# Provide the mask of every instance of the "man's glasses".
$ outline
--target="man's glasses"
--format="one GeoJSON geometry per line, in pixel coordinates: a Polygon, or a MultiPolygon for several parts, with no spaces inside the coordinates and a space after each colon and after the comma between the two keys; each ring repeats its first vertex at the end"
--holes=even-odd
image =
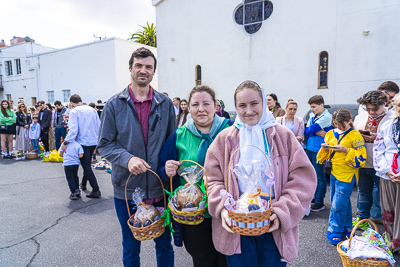
{"type": "Polygon", "coordinates": [[[371,112],[377,112],[379,109],[379,107],[377,107],[372,109],[364,108],[365,111],[369,112],[373,111],[371,112]]]}

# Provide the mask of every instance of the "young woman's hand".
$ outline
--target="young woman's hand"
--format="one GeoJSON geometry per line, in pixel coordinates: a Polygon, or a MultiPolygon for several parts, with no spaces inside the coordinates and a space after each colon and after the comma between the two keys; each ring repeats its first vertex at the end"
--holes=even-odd
{"type": "Polygon", "coordinates": [[[393,171],[390,171],[385,174],[392,180],[396,178],[396,176],[393,171]]]}
{"type": "Polygon", "coordinates": [[[230,229],[231,223],[231,222],[228,215],[228,211],[224,208],[221,213],[222,225],[223,228],[230,233],[235,233],[230,229]]]}
{"type": "Polygon", "coordinates": [[[329,147],[324,146],[326,145],[330,145],[327,143],[323,143],[322,145],[321,143],[321,147],[326,151],[324,152],[329,152],[329,147]]]}
{"type": "Polygon", "coordinates": [[[333,150],[337,152],[342,152],[347,153],[348,149],[348,148],[344,146],[339,144],[338,146],[337,144],[333,150]]]}
{"type": "Polygon", "coordinates": [[[181,164],[181,162],[173,160],[168,160],[165,164],[165,172],[168,177],[176,175],[177,170],[181,164]]]}
{"type": "Polygon", "coordinates": [[[270,218],[270,225],[271,223],[269,230],[266,232],[272,232],[278,230],[280,226],[280,222],[279,219],[276,214],[272,214],[270,218]]]}

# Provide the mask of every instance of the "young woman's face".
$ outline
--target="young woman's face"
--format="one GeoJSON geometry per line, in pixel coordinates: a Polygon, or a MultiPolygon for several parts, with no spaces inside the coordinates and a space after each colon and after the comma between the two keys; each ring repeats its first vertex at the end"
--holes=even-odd
{"type": "Polygon", "coordinates": [[[336,121],[338,120],[333,119],[332,122],[333,122],[333,126],[341,131],[345,131],[347,130],[351,127],[350,123],[351,125],[352,120],[351,120],[347,122],[346,121],[342,123],[344,124],[343,126],[336,121]]]}
{"type": "Polygon", "coordinates": [[[292,116],[296,116],[295,115],[297,111],[297,105],[294,104],[290,104],[286,109],[288,115],[292,116]]]}
{"type": "Polygon", "coordinates": [[[180,106],[182,110],[182,111],[186,111],[188,106],[186,102],[182,101],[180,104],[180,106]]]}
{"type": "Polygon", "coordinates": [[[2,101],[2,106],[4,109],[8,109],[8,102],[4,101],[3,103],[2,101]]]}
{"type": "Polygon", "coordinates": [[[265,97],[267,98],[267,106],[270,108],[274,108],[276,105],[276,101],[270,96],[265,97]]]}
{"type": "Polygon", "coordinates": [[[193,94],[191,98],[189,108],[191,116],[197,126],[204,127],[208,127],[212,125],[214,117],[215,111],[215,103],[212,98],[210,94],[206,92],[198,92],[193,94]]]}
{"type": "Polygon", "coordinates": [[[26,108],[24,104],[23,103],[20,107],[20,109],[21,111],[26,112],[26,108]]]}
{"type": "Polygon", "coordinates": [[[259,93],[255,90],[246,88],[236,94],[236,106],[238,114],[243,121],[247,124],[252,126],[258,123],[262,116],[263,108],[262,99],[259,93]]]}

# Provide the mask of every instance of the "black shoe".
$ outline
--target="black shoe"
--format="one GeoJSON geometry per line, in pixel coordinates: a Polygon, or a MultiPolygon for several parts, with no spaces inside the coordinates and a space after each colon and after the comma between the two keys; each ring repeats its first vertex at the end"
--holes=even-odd
{"type": "Polygon", "coordinates": [[[3,155],[3,159],[10,159],[12,158],[8,155],[3,155]]]}
{"type": "Polygon", "coordinates": [[[71,193],[71,195],[69,197],[70,200],[76,200],[77,198],[76,194],[75,193],[71,193]]]}
{"type": "Polygon", "coordinates": [[[311,205],[311,211],[316,212],[321,211],[325,209],[325,205],[323,204],[317,203],[315,203],[311,205]]]}
{"type": "Polygon", "coordinates": [[[80,187],[80,188],[82,191],[86,191],[87,189],[86,185],[83,185],[81,182],[80,187]]]}
{"type": "Polygon", "coordinates": [[[77,197],[81,197],[81,190],[79,189],[78,188],[75,192],[75,194],[77,197]]]}
{"type": "Polygon", "coordinates": [[[314,204],[315,202],[315,198],[313,198],[311,202],[311,204],[314,204]]]}
{"type": "Polygon", "coordinates": [[[12,154],[9,156],[11,159],[16,158],[16,156],[12,154]]]}
{"type": "Polygon", "coordinates": [[[86,195],[86,197],[91,198],[99,198],[101,196],[101,192],[99,191],[91,191],[90,193],[86,195]]]}

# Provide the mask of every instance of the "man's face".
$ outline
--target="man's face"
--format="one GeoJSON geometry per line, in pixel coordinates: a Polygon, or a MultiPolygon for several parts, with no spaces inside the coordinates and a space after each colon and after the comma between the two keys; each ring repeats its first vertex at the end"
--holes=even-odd
{"type": "Polygon", "coordinates": [[[324,104],[319,105],[317,104],[311,104],[310,106],[311,112],[315,114],[315,116],[318,116],[322,114],[324,110],[324,104]]]}
{"type": "Polygon", "coordinates": [[[59,105],[57,104],[55,105],[56,109],[61,110],[62,109],[62,105],[59,105]]]}
{"type": "Polygon", "coordinates": [[[396,94],[393,92],[391,92],[383,90],[383,94],[384,92],[387,96],[387,101],[386,103],[387,105],[391,103],[394,98],[396,94]]]}
{"type": "Polygon", "coordinates": [[[12,100],[8,101],[10,102],[10,106],[13,107],[14,102],[12,100]]]}
{"type": "Polygon", "coordinates": [[[385,111],[384,105],[378,106],[370,104],[366,104],[365,109],[372,118],[374,118],[381,114],[385,111]]]}
{"type": "Polygon", "coordinates": [[[175,107],[177,107],[181,104],[180,103],[177,99],[173,99],[173,103],[175,107]]]}
{"type": "Polygon", "coordinates": [[[154,65],[155,63],[153,57],[148,56],[150,57],[142,58],[134,58],[132,65],[130,69],[132,80],[135,85],[139,87],[144,87],[149,85],[153,78],[154,72],[155,74],[154,65]]]}
{"type": "Polygon", "coordinates": [[[40,103],[38,104],[40,109],[42,110],[46,109],[47,106],[44,104],[42,103],[40,103]]]}

